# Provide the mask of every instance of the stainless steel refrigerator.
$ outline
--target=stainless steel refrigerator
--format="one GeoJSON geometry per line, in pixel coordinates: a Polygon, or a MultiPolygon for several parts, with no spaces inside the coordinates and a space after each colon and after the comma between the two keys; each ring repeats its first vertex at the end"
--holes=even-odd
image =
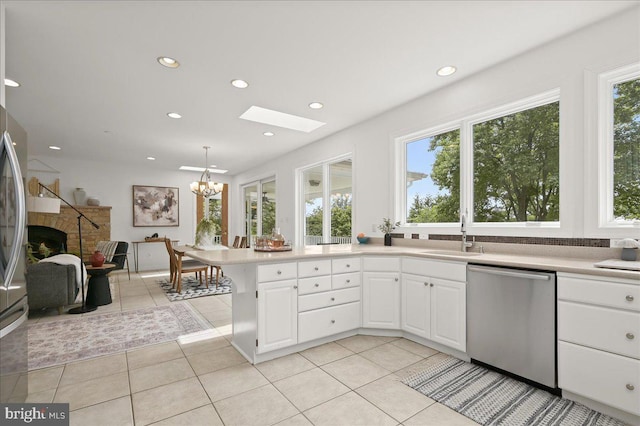
{"type": "Polygon", "coordinates": [[[27,324],[28,310],[25,271],[26,266],[26,220],[25,175],[27,167],[27,143],[26,134],[13,118],[7,114],[5,109],[0,107],[0,271],[0,402],[24,402],[27,395],[27,376],[28,364],[27,341],[27,324]]]}

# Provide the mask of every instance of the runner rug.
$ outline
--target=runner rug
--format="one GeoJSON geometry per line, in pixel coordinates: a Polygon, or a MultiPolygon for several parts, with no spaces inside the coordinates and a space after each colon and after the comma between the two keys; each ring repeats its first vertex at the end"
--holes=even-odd
{"type": "Polygon", "coordinates": [[[183,278],[181,292],[179,293],[172,288],[171,282],[167,279],[159,280],[158,282],[164,291],[167,298],[171,301],[178,301],[207,296],[211,296],[231,293],[231,286],[232,282],[229,277],[221,277],[219,284],[216,289],[215,278],[212,279],[208,287],[200,284],[199,279],[193,276],[188,276],[183,278]]]}
{"type": "Polygon", "coordinates": [[[68,319],[40,322],[28,325],[28,366],[30,370],[116,353],[140,347],[174,340],[179,337],[211,328],[210,324],[195,311],[187,302],[120,312],[75,316],[68,319]]]}
{"type": "Polygon", "coordinates": [[[624,426],[625,424],[611,417],[592,410],[583,405],[558,397],[539,389],[485,368],[449,357],[423,371],[407,378],[402,382],[432,399],[483,425],[564,425],[624,426]]]}

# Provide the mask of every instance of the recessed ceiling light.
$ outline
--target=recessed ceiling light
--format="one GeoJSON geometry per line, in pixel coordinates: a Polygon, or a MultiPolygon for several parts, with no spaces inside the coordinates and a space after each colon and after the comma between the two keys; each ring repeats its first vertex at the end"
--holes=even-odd
{"type": "Polygon", "coordinates": [[[180,63],[176,60],[173,58],[164,56],[162,57],[158,57],[157,60],[160,64],[166,67],[171,68],[176,68],[180,66],[180,63]]]}
{"type": "Polygon", "coordinates": [[[146,157],[146,159],[152,161],[156,159],[157,158],[153,157],[149,156],[150,157],[146,157]]]}
{"type": "Polygon", "coordinates": [[[235,79],[231,81],[231,83],[234,87],[242,89],[246,88],[249,86],[248,82],[245,81],[240,79],[235,79]]]}
{"type": "Polygon", "coordinates": [[[183,117],[179,114],[175,112],[169,112],[171,113],[167,113],[167,116],[174,119],[179,119],[183,117]]]}
{"type": "Polygon", "coordinates": [[[47,147],[52,150],[61,150],[61,147],[55,146],[52,145],[52,146],[47,147]]]}
{"type": "Polygon", "coordinates": [[[437,75],[440,76],[447,76],[451,75],[457,71],[455,70],[457,70],[455,66],[445,66],[437,70],[437,75]]]}
{"type": "MultiPolygon", "coordinates": [[[[189,166],[181,166],[180,165],[179,170],[193,171],[198,172],[204,172],[205,169],[203,167],[189,166]]],[[[210,173],[214,173],[223,174],[228,172],[228,170],[210,168],[208,169],[210,173]]]]}
{"type": "Polygon", "coordinates": [[[326,124],[326,123],[306,118],[280,112],[256,106],[251,106],[248,110],[243,113],[239,118],[260,123],[309,133],[326,124]]]}
{"type": "Polygon", "coordinates": [[[267,132],[269,131],[265,132],[264,131],[263,135],[269,137],[273,136],[276,134],[272,132],[267,132]]]}
{"type": "Polygon", "coordinates": [[[11,79],[7,78],[5,78],[4,81],[5,86],[10,87],[19,87],[20,85],[19,83],[11,79]]]}
{"type": "Polygon", "coordinates": [[[318,102],[313,102],[308,105],[310,109],[319,109],[323,108],[324,105],[322,103],[318,102]]]}

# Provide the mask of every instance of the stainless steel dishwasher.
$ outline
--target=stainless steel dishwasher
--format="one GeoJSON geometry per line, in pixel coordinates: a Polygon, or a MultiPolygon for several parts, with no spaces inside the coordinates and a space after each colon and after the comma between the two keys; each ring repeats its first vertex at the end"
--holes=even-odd
{"type": "Polygon", "coordinates": [[[497,267],[490,267],[469,264],[467,268],[467,351],[472,360],[516,375],[551,389],[557,389],[556,346],[556,280],[555,273],[497,267]]]}

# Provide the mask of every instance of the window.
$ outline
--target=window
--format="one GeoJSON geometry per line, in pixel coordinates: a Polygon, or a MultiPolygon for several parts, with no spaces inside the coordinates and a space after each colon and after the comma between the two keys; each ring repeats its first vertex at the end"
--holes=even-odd
{"type": "Polygon", "coordinates": [[[248,241],[252,243],[257,235],[271,234],[276,226],[276,182],[274,178],[270,178],[248,184],[243,187],[243,195],[244,199],[243,203],[244,217],[244,231],[248,241]]]}
{"type": "Polygon", "coordinates": [[[460,203],[460,129],[455,129],[407,143],[406,150],[406,223],[435,223],[458,222],[460,203]]]}
{"type": "Polygon", "coordinates": [[[559,221],[559,102],[555,102],[478,123],[473,125],[473,192],[474,198],[473,209],[475,222],[533,222],[559,221]]]}
{"type": "Polygon", "coordinates": [[[407,225],[419,225],[434,228],[460,222],[460,212],[464,212],[470,222],[477,225],[523,227],[529,222],[554,227],[559,227],[560,205],[560,182],[559,159],[560,146],[559,117],[559,90],[555,90],[451,123],[398,139],[398,153],[401,160],[398,191],[400,195],[398,206],[407,225]]]}
{"type": "Polygon", "coordinates": [[[599,192],[600,216],[600,226],[611,227],[622,227],[640,224],[640,63],[599,75],[599,164],[600,188],[599,192]]]}
{"type": "Polygon", "coordinates": [[[352,162],[350,158],[344,158],[299,170],[298,174],[300,179],[301,197],[302,239],[304,245],[329,244],[351,244],[352,236],[352,162]]]}

